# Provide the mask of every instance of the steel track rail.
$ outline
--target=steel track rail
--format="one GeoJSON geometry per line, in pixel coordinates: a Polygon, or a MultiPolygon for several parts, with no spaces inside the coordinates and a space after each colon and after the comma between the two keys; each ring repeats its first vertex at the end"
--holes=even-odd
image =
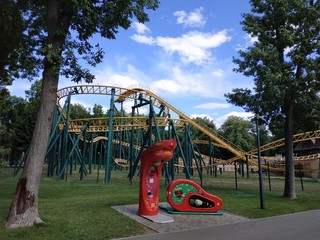
{"type": "Polygon", "coordinates": [[[244,156],[242,151],[238,149],[231,143],[211,131],[207,129],[203,126],[197,123],[191,119],[186,115],[175,107],[162,99],[158,95],[151,91],[142,87],[124,88],[111,86],[93,85],[78,85],[76,86],[71,86],[58,90],[57,95],[57,100],[59,103],[62,98],[67,96],[71,93],[72,95],[81,94],[91,94],[108,95],[112,95],[111,90],[115,88],[115,96],[119,97],[114,102],[122,102],[126,100],[126,98],[136,99],[139,100],[139,96],[145,99],[150,99],[156,107],[160,108],[165,105],[165,113],[168,115],[169,109],[175,113],[183,120],[190,125],[194,127],[199,130],[219,144],[237,156],[244,156]]]}

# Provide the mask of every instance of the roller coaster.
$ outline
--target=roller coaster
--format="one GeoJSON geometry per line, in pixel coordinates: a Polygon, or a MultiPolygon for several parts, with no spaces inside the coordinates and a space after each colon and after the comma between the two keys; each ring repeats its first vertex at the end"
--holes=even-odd
{"type": "MultiPolygon", "coordinates": [[[[99,178],[99,170],[104,168],[104,183],[110,182],[111,176],[111,169],[125,168],[129,170],[128,176],[131,181],[139,166],[139,157],[143,150],[156,141],[174,138],[177,142],[177,147],[173,159],[164,168],[165,176],[168,181],[173,180],[175,172],[180,167],[188,179],[196,172],[199,176],[201,183],[203,169],[217,170],[217,166],[241,161],[247,164],[256,165],[256,157],[257,149],[245,152],[221,136],[193,120],[149,89],[138,86],[127,88],[97,85],[77,85],[60,89],[57,93],[57,105],[54,116],[51,134],[46,155],[46,162],[48,166],[47,176],[55,176],[59,179],[67,179],[68,173],[71,174],[75,165],[80,164],[80,179],[91,173],[93,169],[97,169],[97,182],[99,178]],[[70,119],[70,112],[71,96],[80,94],[90,94],[107,95],[110,100],[110,106],[106,117],[79,119],[70,119]],[[230,152],[234,157],[227,159],[218,159],[214,157],[214,148],[223,148],[230,152]],[[204,139],[192,139],[192,129],[196,129],[203,133],[204,139]],[[132,103],[132,110],[131,114],[124,111],[123,104],[128,100],[132,103]],[[206,144],[209,148],[209,154],[205,155],[198,149],[200,144],[206,144]],[[140,107],[148,108],[149,112],[146,116],[139,114],[140,107]],[[178,118],[171,118],[174,114],[178,118]]],[[[308,139],[320,139],[320,131],[294,135],[294,142],[304,141],[308,139]]],[[[261,152],[276,148],[284,145],[284,138],[261,147],[261,152]]],[[[273,166],[272,171],[279,172],[284,170],[273,166]]],[[[312,157],[319,159],[319,155],[312,157]]],[[[265,157],[266,162],[271,160],[265,157]]],[[[303,157],[298,161],[304,161],[303,157]]],[[[265,169],[267,164],[263,165],[265,169]]],[[[283,159],[278,160],[283,162],[283,159]]]]}

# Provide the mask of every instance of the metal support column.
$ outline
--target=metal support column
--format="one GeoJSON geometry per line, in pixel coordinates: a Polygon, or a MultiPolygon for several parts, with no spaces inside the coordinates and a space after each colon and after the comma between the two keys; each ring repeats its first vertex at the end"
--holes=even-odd
{"type": "Polygon", "coordinates": [[[115,91],[114,87],[111,91],[111,96],[109,113],[109,117],[108,136],[108,141],[106,158],[105,167],[105,183],[107,183],[109,182],[111,177],[112,159],[112,152],[113,134],[113,126],[114,108],[114,101],[115,91]]]}

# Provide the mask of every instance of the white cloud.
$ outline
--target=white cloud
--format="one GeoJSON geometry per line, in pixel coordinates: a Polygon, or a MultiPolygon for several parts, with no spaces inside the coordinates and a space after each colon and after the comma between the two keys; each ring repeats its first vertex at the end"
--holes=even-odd
{"type": "Polygon", "coordinates": [[[73,104],[79,104],[86,108],[88,111],[90,108],[91,112],[94,104],[95,103],[88,103],[82,95],[74,95],[73,97],[72,95],[71,102],[73,104]]]}
{"type": "MultiPolygon", "coordinates": [[[[121,87],[127,88],[139,85],[150,89],[155,92],[159,93],[160,97],[163,97],[174,103],[179,98],[191,98],[195,97],[204,98],[215,98],[215,100],[210,99],[208,102],[217,101],[224,99],[224,94],[231,91],[239,85],[247,84],[245,80],[241,78],[237,81],[232,83],[232,80],[235,79],[235,74],[232,70],[233,65],[229,63],[221,61],[217,62],[212,62],[209,66],[197,68],[178,63],[175,58],[168,58],[168,56],[161,57],[160,55],[156,58],[152,67],[144,70],[138,69],[133,65],[135,60],[131,56],[116,56],[105,63],[105,67],[92,70],[96,77],[93,84],[98,85],[121,87]]],[[[59,89],[66,86],[77,85],[67,80],[62,79],[59,83],[59,89]]],[[[208,109],[210,107],[204,105],[196,108],[200,109],[200,107],[208,109]]]]}
{"type": "Polygon", "coordinates": [[[246,34],[243,38],[245,42],[246,43],[241,44],[237,44],[236,50],[238,51],[240,50],[244,50],[249,47],[253,45],[254,43],[258,41],[258,37],[256,36],[251,36],[250,34],[246,34]]]}
{"type": "Polygon", "coordinates": [[[187,69],[182,68],[178,65],[173,66],[168,63],[166,64],[162,63],[161,70],[165,73],[165,77],[159,80],[155,80],[150,86],[150,88],[154,89],[163,95],[166,95],[166,93],[170,93],[171,96],[173,92],[177,96],[182,96],[187,94],[190,96],[195,94],[202,93],[206,90],[205,86],[203,82],[201,74],[195,73],[191,71],[191,72],[187,69]]]}
{"type": "Polygon", "coordinates": [[[252,36],[248,34],[245,36],[245,38],[251,45],[258,41],[258,37],[256,36],[252,36]]]}
{"type": "MultiPolygon", "coordinates": [[[[132,112],[132,106],[134,106],[134,101],[128,100],[129,101],[124,101],[123,106],[124,111],[129,114],[133,113],[132,112]]],[[[149,113],[149,107],[147,106],[143,106],[145,107],[140,107],[136,109],[139,111],[139,114],[143,114],[145,115],[149,113]]]]}
{"type": "Polygon", "coordinates": [[[108,63],[106,63],[106,67],[101,68],[92,70],[92,73],[96,76],[92,84],[81,83],[77,84],[70,82],[70,80],[63,78],[59,81],[59,85],[58,89],[75,85],[94,85],[111,86],[118,87],[129,88],[133,86],[142,86],[147,87],[150,81],[150,77],[145,75],[145,73],[140,70],[136,68],[130,63],[133,60],[126,56],[121,57],[117,56],[108,63]]]}
{"type": "MultiPolygon", "coordinates": [[[[134,60],[127,56],[115,56],[111,63],[105,62],[105,67],[98,68],[94,68],[91,70],[95,77],[91,85],[97,85],[110,86],[121,87],[126,88],[133,85],[139,85],[143,82],[146,82],[147,77],[144,74],[144,73],[137,69],[130,63],[134,60]]],[[[68,79],[62,77],[59,81],[58,89],[74,85],[77,85],[76,83],[72,82],[68,79]]],[[[78,85],[87,85],[86,83],[82,82],[78,84],[78,85]]]]}
{"type": "Polygon", "coordinates": [[[132,25],[135,30],[140,34],[142,34],[149,33],[150,31],[150,30],[145,24],[137,22],[133,22],[133,25],[132,25]]]}
{"type": "Polygon", "coordinates": [[[179,37],[165,37],[159,36],[154,38],[148,35],[136,34],[132,35],[131,38],[135,42],[148,45],[157,45],[170,55],[176,53],[180,56],[181,61],[185,63],[193,63],[197,65],[201,65],[209,62],[211,58],[211,54],[210,49],[219,47],[224,43],[231,40],[231,36],[228,35],[228,31],[226,29],[215,33],[205,33],[196,31],[192,31],[185,34],[179,37]]]}
{"type": "Polygon", "coordinates": [[[130,38],[136,42],[149,45],[153,45],[155,43],[153,38],[149,36],[139,34],[135,34],[130,37],[130,38]]]}
{"type": "Polygon", "coordinates": [[[127,87],[130,86],[139,84],[139,82],[135,79],[129,76],[123,75],[116,73],[109,77],[107,81],[108,81],[108,85],[115,86],[127,87]]]}
{"type": "MultiPolygon", "coordinates": [[[[212,68],[217,68],[212,65],[210,67],[193,69],[185,65],[178,64],[173,61],[168,60],[167,62],[159,61],[159,65],[157,65],[157,72],[153,76],[153,84],[150,85],[150,88],[155,90],[165,96],[167,92],[169,97],[174,93],[176,97],[189,97],[212,98],[224,99],[224,94],[227,92],[231,92],[232,88],[237,87],[237,85],[231,83],[235,73],[232,72],[232,66],[227,67],[227,64],[221,63],[225,68],[221,77],[213,77],[212,68]]],[[[218,69],[221,69],[219,65],[218,69]]]]}
{"type": "Polygon", "coordinates": [[[151,84],[151,89],[155,89],[157,92],[161,92],[164,91],[172,93],[183,92],[187,90],[186,86],[179,84],[173,80],[161,79],[151,84]]]}
{"type": "Polygon", "coordinates": [[[145,78],[144,74],[131,65],[126,62],[128,60],[119,58],[120,59],[122,59],[118,61],[125,61],[120,63],[117,63],[119,69],[108,67],[106,67],[100,70],[95,72],[96,79],[94,80],[93,84],[96,85],[114,86],[118,87],[122,87],[126,88],[133,85],[139,85],[145,78]]]}
{"type": "Polygon", "coordinates": [[[182,61],[186,63],[194,63],[198,65],[201,65],[209,61],[211,57],[210,49],[218,47],[224,43],[231,40],[231,36],[228,36],[227,30],[223,30],[216,33],[204,33],[195,31],[184,34],[180,37],[175,38],[171,37],[156,37],[156,44],[164,49],[168,54],[178,53],[182,61]]]}
{"type": "Polygon", "coordinates": [[[194,119],[198,117],[201,118],[205,118],[205,117],[209,119],[211,122],[213,120],[211,116],[206,114],[194,114],[190,115],[191,116],[189,117],[194,119]]]}
{"type": "Polygon", "coordinates": [[[223,123],[229,118],[227,117],[234,116],[240,117],[246,120],[250,120],[254,115],[253,113],[247,112],[238,112],[232,111],[234,112],[230,112],[214,120],[215,124],[216,124],[217,128],[220,128],[223,123]]]}
{"type": "Polygon", "coordinates": [[[219,103],[209,102],[211,103],[206,103],[195,106],[195,108],[204,109],[218,109],[227,108],[231,107],[231,105],[227,103],[219,103]]]}
{"type": "Polygon", "coordinates": [[[287,56],[293,49],[294,51],[294,47],[286,47],[284,50],[284,54],[287,56]]]}
{"type": "Polygon", "coordinates": [[[215,77],[219,77],[217,78],[223,77],[224,73],[225,72],[221,69],[216,69],[218,70],[214,70],[212,73],[212,75],[215,77]]]}
{"type": "Polygon", "coordinates": [[[199,8],[198,8],[189,13],[187,13],[183,10],[174,12],[174,14],[173,15],[177,17],[177,22],[178,24],[182,24],[185,27],[201,27],[205,25],[206,23],[206,21],[203,15],[202,14],[203,8],[201,7],[199,8]]]}

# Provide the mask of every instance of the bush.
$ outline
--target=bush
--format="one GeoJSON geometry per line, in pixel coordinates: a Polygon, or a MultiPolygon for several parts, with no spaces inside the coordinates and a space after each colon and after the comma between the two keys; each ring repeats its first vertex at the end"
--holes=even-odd
{"type": "Polygon", "coordinates": [[[4,168],[8,167],[8,163],[4,161],[0,161],[0,168],[4,168]]]}

